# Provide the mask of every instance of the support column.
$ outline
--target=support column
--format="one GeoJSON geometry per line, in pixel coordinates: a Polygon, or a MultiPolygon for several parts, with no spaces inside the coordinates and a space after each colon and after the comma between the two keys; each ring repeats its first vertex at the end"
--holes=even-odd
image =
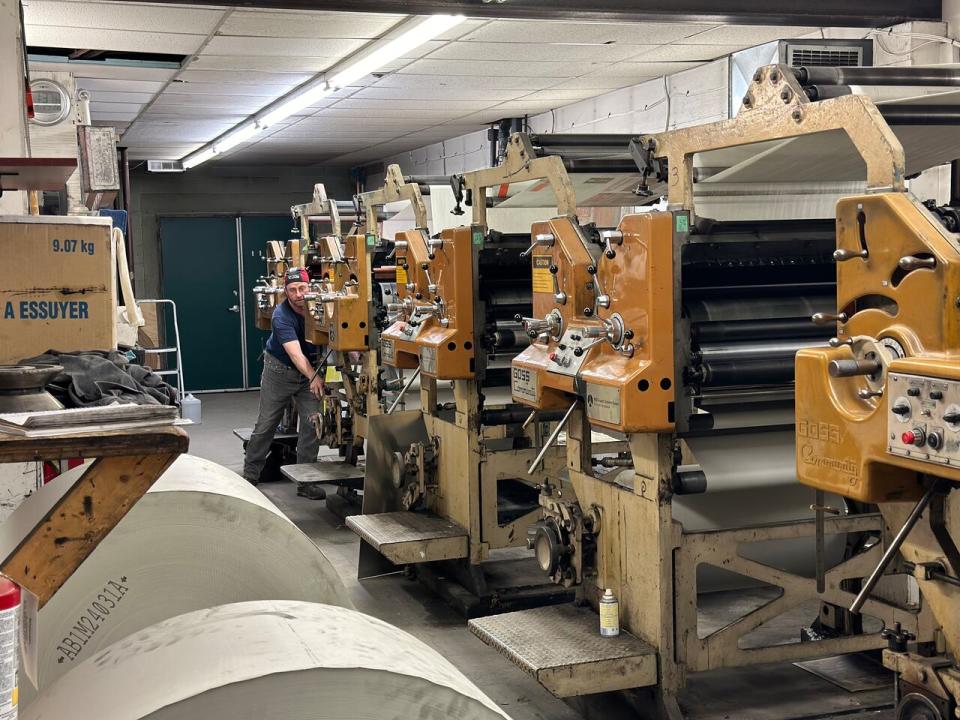
{"type": "MultiPolygon", "coordinates": [[[[25,111],[24,62],[21,40],[23,31],[21,24],[19,0],[0,0],[0,96],[0,157],[28,157],[27,123],[25,111]]],[[[26,193],[9,191],[0,198],[0,214],[26,214],[26,193]]]]}

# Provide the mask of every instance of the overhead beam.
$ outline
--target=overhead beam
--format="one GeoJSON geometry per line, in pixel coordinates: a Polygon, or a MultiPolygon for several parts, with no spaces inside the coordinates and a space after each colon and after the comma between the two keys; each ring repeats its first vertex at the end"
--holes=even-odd
{"type": "MultiPolygon", "coordinates": [[[[258,8],[414,14],[457,13],[479,18],[680,22],[702,22],[732,24],[771,25],[880,27],[908,21],[941,21],[943,0],[806,0],[802,3],[762,3],[755,0],[596,0],[588,4],[580,0],[508,0],[491,2],[487,0],[253,0],[242,7],[258,8]]],[[[192,4],[226,6],[237,6],[236,0],[195,0],[192,4]]],[[[172,3],[179,0],[159,0],[172,3]]]]}

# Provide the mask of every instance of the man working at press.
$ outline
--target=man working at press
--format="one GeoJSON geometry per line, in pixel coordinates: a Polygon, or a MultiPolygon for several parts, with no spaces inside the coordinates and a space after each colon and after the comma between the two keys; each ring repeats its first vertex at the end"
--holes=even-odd
{"type": "Polygon", "coordinates": [[[272,332],[265,346],[263,371],[261,380],[258,419],[246,447],[243,476],[251,483],[257,484],[260,480],[277,427],[292,398],[295,402],[299,417],[299,429],[297,445],[297,463],[313,463],[318,459],[319,439],[310,419],[320,411],[320,400],[324,391],[324,368],[316,369],[318,347],[305,340],[306,295],[309,290],[309,275],[304,268],[291,268],[286,272],[284,289],[285,299],[275,309],[272,316],[272,332]]]}

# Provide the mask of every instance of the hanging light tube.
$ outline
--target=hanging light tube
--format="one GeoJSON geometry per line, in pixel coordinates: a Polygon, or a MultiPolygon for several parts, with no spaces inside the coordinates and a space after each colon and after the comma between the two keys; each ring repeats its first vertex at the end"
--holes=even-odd
{"type": "Polygon", "coordinates": [[[393,38],[372,44],[373,50],[368,54],[359,53],[343,63],[342,68],[299,87],[258,114],[253,120],[234,128],[226,135],[210,143],[183,159],[183,169],[189,169],[229,150],[252,137],[261,130],[282,121],[339,89],[346,87],[357,80],[376,71],[467,19],[462,15],[433,15],[419,21],[412,21],[412,27],[393,38]]]}

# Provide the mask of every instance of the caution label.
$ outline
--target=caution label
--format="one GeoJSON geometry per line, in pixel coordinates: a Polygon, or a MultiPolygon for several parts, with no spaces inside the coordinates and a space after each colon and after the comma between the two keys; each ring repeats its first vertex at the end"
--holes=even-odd
{"type": "Polygon", "coordinates": [[[396,281],[398,285],[406,285],[408,282],[408,278],[406,269],[403,266],[398,264],[396,267],[396,281]]]}
{"type": "Polygon", "coordinates": [[[537,292],[553,294],[554,290],[553,279],[549,269],[552,263],[552,256],[549,255],[533,256],[532,267],[532,288],[533,292],[537,292]]]}
{"type": "Polygon", "coordinates": [[[390,363],[395,362],[395,347],[393,341],[389,339],[381,339],[381,352],[383,361],[390,363]]]}

